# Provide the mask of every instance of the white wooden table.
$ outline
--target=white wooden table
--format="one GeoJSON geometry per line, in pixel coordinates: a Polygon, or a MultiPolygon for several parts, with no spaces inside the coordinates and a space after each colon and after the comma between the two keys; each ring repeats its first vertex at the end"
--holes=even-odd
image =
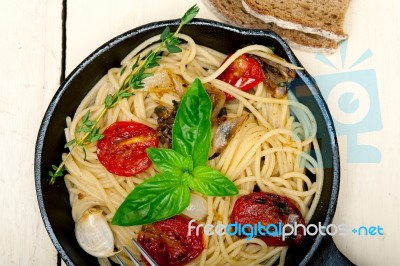
{"type": "MultiPolygon", "coordinates": [[[[339,51],[327,58],[335,67],[330,66],[315,54],[294,50],[298,57],[311,74],[321,78],[322,91],[328,77],[339,73],[347,77],[345,73],[369,70],[364,76],[356,76],[363,81],[368,77],[377,82],[366,95],[357,96],[360,105],[370,98],[370,106],[377,107],[377,116],[368,120],[371,126],[369,132],[360,132],[360,127],[344,125],[352,119],[363,119],[359,117],[352,118],[339,111],[345,108],[357,107],[357,103],[347,99],[347,107],[340,106],[340,102],[330,99],[329,106],[336,119],[340,122],[339,142],[341,154],[341,181],[339,201],[334,223],[344,223],[350,226],[380,226],[384,228],[384,236],[339,236],[334,239],[340,250],[357,265],[400,265],[400,206],[400,179],[398,167],[400,163],[399,82],[400,4],[398,0],[375,1],[371,0],[352,0],[346,19],[345,28],[350,35],[344,65],[339,51]],[[349,136],[356,136],[358,144],[372,145],[379,150],[381,157],[378,163],[353,163],[358,158],[362,158],[363,153],[349,136]],[[353,64],[366,51],[366,60],[351,68],[353,64]]],[[[43,115],[59,84],[62,70],[62,1],[28,0],[0,1],[1,55],[0,71],[2,78],[0,93],[0,208],[2,212],[0,222],[0,265],[56,265],[57,254],[43,226],[36,200],[33,172],[34,150],[37,132],[43,115]]],[[[201,7],[199,17],[218,20],[204,5],[200,0],[158,0],[149,1],[141,0],[87,1],[68,0],[65,7],[67,11],[66,30],[66,75],[93,50],[114,36],[142,24],[158,20],[179,18],[187,8],[196,3],[201,7]]]]}

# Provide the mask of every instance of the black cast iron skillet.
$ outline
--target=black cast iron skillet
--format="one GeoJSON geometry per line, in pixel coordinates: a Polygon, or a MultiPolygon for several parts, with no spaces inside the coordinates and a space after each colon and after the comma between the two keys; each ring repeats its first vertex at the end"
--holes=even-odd
{"type": "MultiPolygon", "coordinates": [[[[135,47],[145,40],[161,32],[168,25],[173,31],[179,23],[178,19],[148,24],[125,33],[111,40],[96,50],[79,65],[66,79],[61,85],[51,102],[44,116],[38,135],[35,154],[35,177],[38,202],[44,224],[57,250],[67,265],[97,265],[97,260],[84,252],[77,244],[74,233],[74,222],[71,216],[68,193],[62,178],[57,181],[55,185],[49,185],[48,171],[52,164],[58,164],[64,151],[65,138],[64,137],[65,117],[73,115],[78,105],[89,90],[111,67],[119,66],[120,61],[135,47]]],[[[290,88],[298,97],[300,101],[307,105],[314,115],[318,124],[318,132],[317,137],[320,143],[324,163],[325,173],[322,195],[311,223],[327,225],[331,222],[336,207],[339,185],[339,155],[334,126],[331,116],[314,80],[306,71],[297,71],[298,77],[292,84],[290,88]]],[[[270,31],[241,29],[209,20],[196,19],[191,23],[183,27],[182,32],[191,36],[198,44],[202,44],[228,54],[248,44],[261,44],[275,48],[275,53],[296,65],[302,66],[289,47],[278,35],[270,31]]],[[[349,265],[350,263],[337,249],[330,238],[319,235],[306,237],[300,246],[290,247],[286,259],[286,265],[349,265]]]]}

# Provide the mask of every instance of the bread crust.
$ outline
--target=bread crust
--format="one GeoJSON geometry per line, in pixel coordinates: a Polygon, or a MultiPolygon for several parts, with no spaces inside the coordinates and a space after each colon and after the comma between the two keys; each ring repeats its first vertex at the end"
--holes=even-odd
{"type": "Polygon", "coordinates": [[[288,42],[290,46],[311,52],[318,52],[333,53],[338,46],[338,42],[330,39],[325,38],[319,35],[305,33],[300,31],[287,29],[282,28],[273,23],[266,23],[259,19],[249,14],[242,5],[241,0],[203,0],[210,8],[214,13],[218,17],[225,22],[240,27],[256,29],[262,29],[271,30],[275,32],[288,42]]]}
{"type": "Polygon", "coordinates": [[[252,15],[267,23],[274,23],[283,28],[291,29],[305,32],[307,33],[320,35],[324,37],[338,41],[345,40],[348,36],[343,32],[343,27],[345,16],[350,0],[292,0],[288,1],[278,0],[242,0],[242,5],[247,12],[252,15]]]}

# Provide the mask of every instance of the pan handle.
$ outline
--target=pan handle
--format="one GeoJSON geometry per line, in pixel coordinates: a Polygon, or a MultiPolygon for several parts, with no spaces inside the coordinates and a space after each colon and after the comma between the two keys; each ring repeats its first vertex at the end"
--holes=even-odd
{"type": "Polygon", "coordinates": [[[317,266],[321,265],[328,266],[352,266],[356,265],[354,264],[345,256],[340,252],[333,241],[332,237],[328,235],[322,241],[319,247],[312,258],[311,259],[308,265],[311,266],[317,266]]]}

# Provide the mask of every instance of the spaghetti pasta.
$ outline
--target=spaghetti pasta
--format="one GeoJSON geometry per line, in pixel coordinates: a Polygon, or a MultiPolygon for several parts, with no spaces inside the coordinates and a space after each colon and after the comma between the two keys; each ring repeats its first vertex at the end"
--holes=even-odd
{"type": "MultiPolygon", "coordinates": [[[[154,76],[145,80],[145,88],[135,91],[135,95],[122,100],[99,121],[101,131],[114,122],[124,120],[138,122],[155,129],[157,125],[156,107],[160,105],[173,109],[173,102],[181,99],[184,89],[183,84],[188,84],[198,77],[204,83],[208,83],[220,90],[233,96],[236,100],[225,103],[228,119],[245,115],[246,119],[220,155],[208,161],[208,165],[218,170],[234,182],[239,190],[239,196],[251,193],[256,187],[262,191],[286,196],[295,203],[305,218],[306,223],[310,221],[319,199],[323,182],[323,173],[322,160],[317,142],[315,138],[317,130],[315,119],[307,107],[297,101],[292,93],[281,99],[273,98],[262,82],[250,93],[242,91],[216,78],[237,58],[243,54],[253,54],[292,68],[297,68],[276,56],[269,48],[259,45],[250,45],[235,52],[224,62],[226,55],[207,47],[196,44],[190,36],[182,34],[177,35],[185,42],[179,46],[183,52],[171,54],[165,50],[159,62],[160,66],[152,69],[154,76]],[[316,152],[315,158],[308,154],[311,148],[316,152]],[[307,176],[306,171],[313,173],[316,178],[307,176]]],[[[74,149],[71,157],[64,163],[68,172],[65,176],[65,182],[69,192],[73,218],[76,222],[89,207],[101,208],[110,222],[116,210],[130,192],[144,180],[155,175],[158,171],[152,166],[145,171],[128,178],[117,176],[106,171],[97,159],[96,147],[93,142],[85,147],[86,152],[79,149],[74,149]]],[[[258,238],[248,240],[234,236],[205,236],[205,251],[189,265],[272,265],[277,261],[283,265],[287,247],[270,247],[258,238]]],[[[65,132],[67,142],[75,137],[78,125],[89,109],[91,118],[98,117],[103,107],[106,96],[118,90],[128,74],[121,71],[124,67],[129,68],[134,64],[136,56],[143,58],[155,45],[160,36],[155,36],[135,48],[122,62],[121,68],[113,68],[94,86],[80,104],[73,118],[68,117],[65,132]]],[[[204,223],[216,225],[229,223],[236,197],[206,197],[208,212],[204,223]]],[[[114,234],[116,248],[129,247],[136,256],[140,257],[139,252],[132,245],[131,238],[137,238],[141,226],[122,227],[109,224],[114,234]]],[[[128,265],[130,260],[123,258],[128,265]]],[[[217,131],[214,125],[213,134],[217,131]]]]}

